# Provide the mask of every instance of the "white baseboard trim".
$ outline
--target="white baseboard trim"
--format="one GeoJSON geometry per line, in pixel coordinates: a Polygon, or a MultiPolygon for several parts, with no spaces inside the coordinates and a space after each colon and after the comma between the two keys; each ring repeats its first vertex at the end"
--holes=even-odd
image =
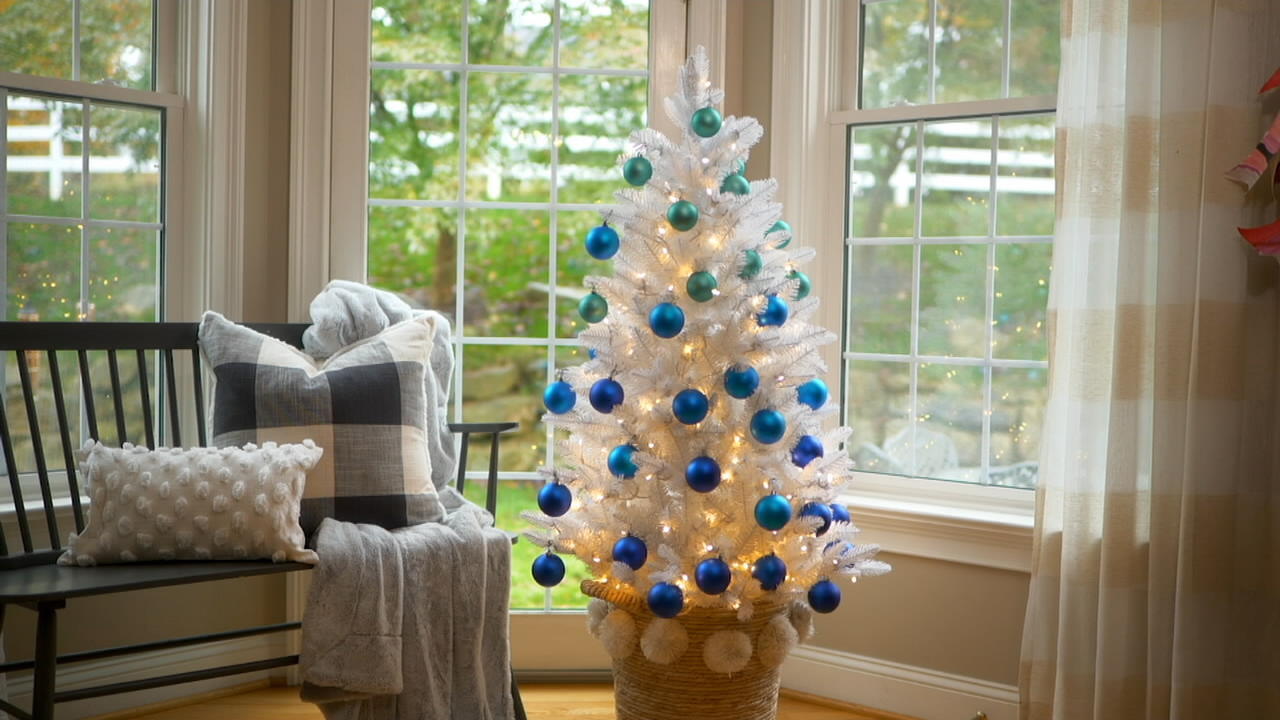
{"type": "MultiPolygon", "coordinates": [[[[58,671],[57,690],[68,690],[171,674],[187,672],[218,665],[236,664],[280,656],[286,652],[286,638],[279,633],[221,641],[204,645],[184,647],[65,665],[58,671]]],[[[57,705],[57,717],[61,720],[73,720],[187,697],[270,678],[273,671],[259,671],[179,685],[89,699],[57,705]]],[[[30,708],[32,685],[30,672],[9,678],[7,698],[21,708],[30,708]]]]}
{"type": "Polygon", "coordinates": [[[792,654],[782,667],[782,686],[787,689],[927,720],[968,720],[981,710],[991,720],[1016,720],[1018,707],[1017,687],[840,651],[801,645],[792,654]]]}

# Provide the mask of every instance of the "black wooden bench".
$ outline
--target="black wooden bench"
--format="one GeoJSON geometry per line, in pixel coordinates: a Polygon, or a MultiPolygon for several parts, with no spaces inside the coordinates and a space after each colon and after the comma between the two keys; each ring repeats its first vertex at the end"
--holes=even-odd
{"type": "MultiPolygon", "coordinates": [[[[311,565],[262,561],[171,562],[89,567],[63,567],[55,564],[67,535],[57,516],[70,512],[76,532],[84,530],[86,505],[73,457],[81,436],[116,444],[132,442],[154,448],[158,443],[177,448],[196,439],[201,447],[208,443],[197,323],[58,323],[0,322],[0,370],[9,352],[16,360],[23,401],[21,409],[7,407],[0,382],[0,437],[11,502],[0,517],[0,630],[9,604],[36,612],[35,658],[0,663],[0,674],[33,670],[32,709],[28,712],[0,698],[0,709],[19,719],[52,720],[55,704],[288,666],[298,663],[294,655],[66,691],[56,691],[56,666],[144,652],[300,629],[299,621],[58,655],[56,651],[57,613],[69,600],[97,595],[242,577],[310,570],[311,565]],[[44,384],[31,367],[48,376],[63,466],[61,475],[46,459],[45,445],[54,441],[41,427],[38,403],[44,384]],[[105,353],[115,433],[100,435],[94,388],[93,363],[105,353]],[[136,365],[138,403],[129,409],[140,409],[142,432],[130,436],[121,374],[122,356],[136,365]],[[28,451],[39,486],[39,502],[25,498],[16,442],[20,428],[27,428],[28,451]],[[82,387],[80,413],[69,413],[63,374],[82,387]],[[5,533],[10,515],[16,523],[22,549],[10,549],[5,533]],[[77,367],[64,370],[59,364],[59,352],[77,367]]],[[[467,445],[472,434],[491,434],[485,506],[491,513],[496,510],[499,434],[517,428],[517,423],[457,423],[448,427],[462,439],[456,487],[464,490],[467,445]]],[[[305,324],[251,324],[254,329],[300,348],[305,324]]],[[[514,676],[511,687],[518,719],[525,717],[514,676]]]]}

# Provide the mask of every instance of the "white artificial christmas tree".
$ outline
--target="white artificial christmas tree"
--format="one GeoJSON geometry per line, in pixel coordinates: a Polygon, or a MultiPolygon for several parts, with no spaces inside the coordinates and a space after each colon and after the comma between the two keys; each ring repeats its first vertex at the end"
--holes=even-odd
{"type": "MultiPolygon", "coordinates": [[[[847,510],[835,502],[853,467],[841,445],[851,431],[823,427],[837,411],[820,376],[827,370],[816,349],[836,337],[809,321],[818,305],[800,268],[815,252],[793,246],[772,179],[748,183],[742,174],[749,153],[764,131],[753,118],[720,117],[723,91],[710,86],[706,56],[700,48],[680,71],[678,91],[665,101],[666,113],[683,132],[674,142],[653,128],[633,132],[622,175],[635,188],[618,191],[619,209],[610,209],[585,241],[589,254],[613,261],[613,276],[586,278],[591,291],[579,309],[590,325],[579,337],[593,359],[564,373],[545,393],[546,422],[571,434],[557,446],[558,466],[541,470],[548,480],[538,499],[542,512],[525,515],[539,527],[525,536],[549,550],[534,563],[535,579],[553,586],[565,576],[560,554],[577,555],[597,581],[641,599],[655,616],[676,622],[650,622],[643,636],[606,607],[592,608],[592,625],[616,656],[640,646],[654,662],[682,653],[688,641],[679,627],[680,614],[692,608],[727,608],[745,622],[759,603],[806,603],[819,613],[834,610],[840,599],[839,579],[887,573],[889,566],[874,559],[878,547],[857,544],[847,510]]],[[[707,666],[724,673],[738,665],[743,649],[739,638],[724,636],[705,643],[707,666]]],[[[757,640],[778,663],[796,638],[785,618],[757,640]]]]}

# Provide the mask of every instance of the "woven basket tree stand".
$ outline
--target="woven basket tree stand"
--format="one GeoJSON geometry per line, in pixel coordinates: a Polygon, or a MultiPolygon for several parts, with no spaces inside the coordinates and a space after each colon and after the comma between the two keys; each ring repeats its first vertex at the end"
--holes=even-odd
{"type": "MultiPolygon", "coordinates": [[[[779,667],[768,667],[761,663],[758,653],[753,651],[750,659],[740,671],[726,674],[710,671],[704,660],[703,651],[707,638],[720,631],[740,631],[752,640],[753,649],[761,631],[773,618],[788,613],[788,607],[781,603],[756,602],[752,618],[741,622],[733,610],[693,607],[676,618],[688,635],[688,647],[679,658],[668,664],[658,664],[649,660],[638,646],[624,658],[613,658],[613,667],[617,720],[776,720],[780,672],[779,667]]],[[[636,637],[640,637],[655,618],[644,601],[629,591],[616,589],[593,580],[584,580],[581,586],[583,592],[628,612],[636,623],[636,637]]]]}

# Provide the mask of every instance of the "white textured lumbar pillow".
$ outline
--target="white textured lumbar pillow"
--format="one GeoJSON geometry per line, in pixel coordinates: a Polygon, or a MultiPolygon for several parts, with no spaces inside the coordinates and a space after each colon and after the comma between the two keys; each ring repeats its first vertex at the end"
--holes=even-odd
{"type": "Polygon", "coordinates": [[[89,519],[83,533],[70,535],[67,551],[59,559],[59,564],[84,566],[159,560],[228,560],[269,559],[276,562],[293,561],[314,564],[318,557],[304,547],[305,537],[299,525],[300,504],[307,472],[316,465],[324,451],[309,440],[299,444],[248,446],[241,448],[148,449],[127,444],[116,449],[91,441],[78,453],[81,474],[86,480],[90,498],[89,519]]]}

